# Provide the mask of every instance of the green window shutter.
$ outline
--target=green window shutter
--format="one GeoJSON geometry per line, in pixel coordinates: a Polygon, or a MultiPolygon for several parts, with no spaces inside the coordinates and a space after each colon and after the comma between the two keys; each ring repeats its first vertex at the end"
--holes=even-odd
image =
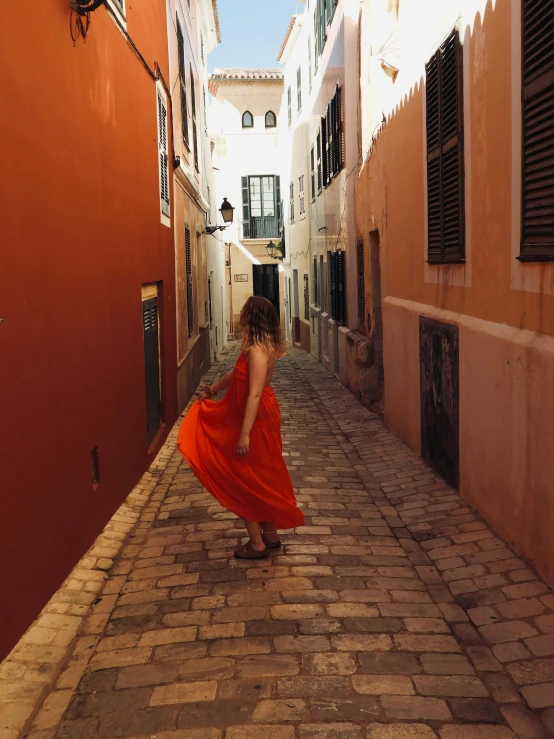
{"type": "Polygon", "coordinates": [[[249,222],[250,218],[249,192],[248,177],[241,177],[242,200],[243,208],[243,222],[249,222]]]}

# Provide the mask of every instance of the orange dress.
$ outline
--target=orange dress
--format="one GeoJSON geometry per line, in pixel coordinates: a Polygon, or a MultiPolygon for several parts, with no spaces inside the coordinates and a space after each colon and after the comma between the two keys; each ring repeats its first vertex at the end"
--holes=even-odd
{"type": "Polygon", "coordinates": [[[248,363],[246,354],[242,353],[236,364],[233,377],[225,396],[219,403],[207,400],[192,405],[181,426],[178,437],[178,448],[203,486],[227,509],[249,521],[271,521],[279,529],[295,528],[304,524],[304,515],[297,505],[290,477],[282,455],[281,416],[279,404],[271,387],[264,388],[256,420],[251,431],[249,453],[242,457],[237,454],[237,445],[241,430],[249,391],[248,363]]]}

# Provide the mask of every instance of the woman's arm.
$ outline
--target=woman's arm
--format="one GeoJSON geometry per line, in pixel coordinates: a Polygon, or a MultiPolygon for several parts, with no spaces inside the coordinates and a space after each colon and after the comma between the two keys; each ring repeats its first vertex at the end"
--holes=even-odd
{"type": "Polygon", "coordinates": [[[212,386],[206,386],[203,392],[199,395],[198,400],[200,403],[207,399],[211,398],[222,390],[226,389],[230,384],[234,373],[234,369],[226,374],[212,386]]]}
{"type": "Polygon", "coordinates": [[[256,419],[264,387],[267,374],[268,362],[268,357],[264,352],[256,347],[252,347],[248,353],[247,357],[249,366],[249,394],[246,405],[244,418],[240,436],[238,442],[237,451],[240,457],[249,453],[250,434],[253,426],[256,419]]]}

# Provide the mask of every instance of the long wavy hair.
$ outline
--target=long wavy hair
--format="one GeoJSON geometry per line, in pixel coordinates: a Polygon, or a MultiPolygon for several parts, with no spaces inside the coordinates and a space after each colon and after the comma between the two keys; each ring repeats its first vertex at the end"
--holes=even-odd
{"type": "Polygon", "coordinates": [[[247,301],[242,310],[246,325],[244,327],[243,333],[242,350],[245,351],[253,346],[258,346],[269,356],[281,357],[286,353],[281,333],[278,313],[272,303],[265,298],[258,296],[252,296],[247,301]]]}

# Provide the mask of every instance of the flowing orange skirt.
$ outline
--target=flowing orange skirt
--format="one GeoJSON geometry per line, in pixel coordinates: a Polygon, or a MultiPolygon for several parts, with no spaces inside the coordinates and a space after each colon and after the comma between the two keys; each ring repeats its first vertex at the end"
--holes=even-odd
{"type": "Polygon", "coordinates": [[[271,388],[264,389],[257,417],[251,432],[249,454],[243,457],[237,455],[237,446],[249,391],[247,357],[241,353],[236,365],[233,378],[225,396],[221,402],[206,401],[192,405],[181,426],[178,438],[178,448],[203,486],[227,509],[246,520],[259,522],[266,521],[274,523],[280,530],[304,525],[304,515],[297,505],[290,477],[282,455],[281,416],[278,402],[271,388]]]}

